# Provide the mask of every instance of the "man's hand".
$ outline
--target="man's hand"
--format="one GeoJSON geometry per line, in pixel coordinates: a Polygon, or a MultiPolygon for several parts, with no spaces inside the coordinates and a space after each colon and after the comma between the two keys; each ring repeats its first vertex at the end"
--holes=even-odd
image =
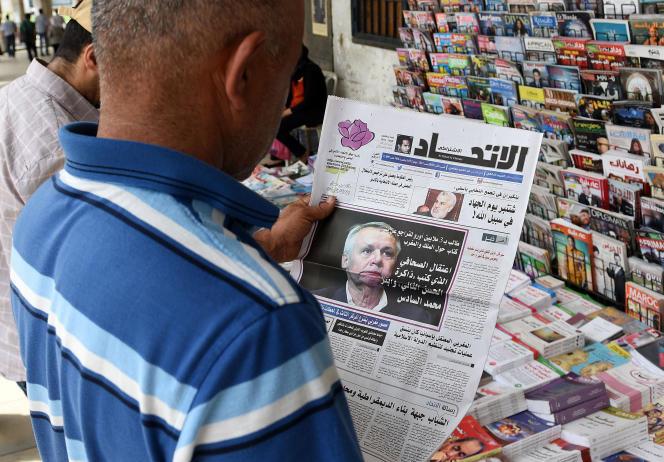
{"type": "Polygon", "coordinates": [[[273,259],[280,263],[291,261],[297,258],[304,239],[310,231],[314,223],[327,217],[333,212],[337,200],[331,197],[325,202],[317,206],[308,206],[311,196],[307,195],[285,208],[271,230],[264,229],[255,233],[254,238],[273,259]]]}

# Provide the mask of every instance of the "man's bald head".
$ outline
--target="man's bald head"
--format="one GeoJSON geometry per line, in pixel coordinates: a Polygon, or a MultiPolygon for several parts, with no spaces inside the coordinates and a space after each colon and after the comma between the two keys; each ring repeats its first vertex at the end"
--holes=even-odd
{"type": "Polygon", "coordinates": [[[253,31],[263,31],[266,35],[266,46],[275,58],[280,52],[283,41],[280,33],[287,25],[287,11],[285,7],[291,0],[108,0],[95,0],[93,7],[93,30],[95,51],[101,70],[103,80],[122,81],[126,83],[140,73],[154,76],[157,71],[161,77],[179,79],[187,75],[187,70],[200,59],[204,59],[236,40],[253,31]]]}

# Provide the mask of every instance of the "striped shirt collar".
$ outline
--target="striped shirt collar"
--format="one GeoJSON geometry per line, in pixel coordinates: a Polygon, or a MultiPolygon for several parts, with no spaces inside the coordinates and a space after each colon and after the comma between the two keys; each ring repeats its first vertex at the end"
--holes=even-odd
{"type": "Polygon", "coordinates": [[[38,59],[34,59],[28,68],[26,73],[27,79],[31,84],[41,92],[56,100],[66,111],[70,113],[72,119],[94,121],[98,120],[98,112],[96,108],[71,85],[48,68],[46,64],[38,59]]]}
{"type": "Polygon", "coordinates": [[[228,175],[210,166],[195,158],[173,150],[154,145],[128,141],[100,138],[96,137],[97,125],[92,123],[74,123],[60,129],[60,139],[66,157],[65,170],[72,175],[89,180],[119,184],[153,190],[176,196],[203,201],[227,215],[235,218],[251,226],[270,228],[278,218],[279,209],[228,175]]]}

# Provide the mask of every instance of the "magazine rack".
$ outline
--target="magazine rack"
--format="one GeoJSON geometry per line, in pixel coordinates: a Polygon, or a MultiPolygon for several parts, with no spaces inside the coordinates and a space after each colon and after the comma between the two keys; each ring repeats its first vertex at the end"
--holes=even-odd
{"type": "MultiPolygon", "coordinates": [[[[613,32],[609,33],[598,31],[596,32],[597,40],[601,41],[624,42],[628,42],[629,38],[627,34],[622,34],[613,32]]],[[[605,70],[611,70],[610,66],[605,70]]]]}
{"type": "Polygon", "coordinates": [[[662,284],[660,280],[659,284],[649,278],[644,277],[640,272],[636,271],[630,271],[630,279],[640,285],[650,290],[654,291],[658,293],[664,293],[664,291],[658,290],[658,285],[661,287],[662,284]]]}
{"type": "Polygon", "coordinates": [[[604,4],[604,17],[607,19],[629,19],[630,15],[638,13],[638,5],[633,2],[632,3],[619,5],[619,9],[615,4],[604,4]]]}
{"type": "Polygon", "coordinates": [[[540,204],[531,202],[528,207],[527,212],[544,219],[548,221],[556,219],[557,215],[556,211],[551,210],[546,208],[540,204]]]}
{"type": "Polygon", "coordinates": [[[535,231],[537,230],[528,229],[524,227],[521,238],[523,241],[536,247],[547,250],[550,254],[552,258],[556,256],[553,254],[554,247],[553,240],[551,234],[546,235],[546,234],[535,231]]]}

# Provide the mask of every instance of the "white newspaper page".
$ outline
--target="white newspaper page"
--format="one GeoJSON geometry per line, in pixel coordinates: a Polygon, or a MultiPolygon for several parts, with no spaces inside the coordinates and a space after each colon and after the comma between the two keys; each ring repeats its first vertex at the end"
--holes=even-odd
{"type": "Polygon", "coordinates": [[[540,133],[473,123],[462,119],[409,112],[330,97],[316,164],[312,202],[317,203],[330,195],[337,196],[338,208],[329,219],[318,224],[303,246],[301,259],[293,265],[293,277],[319,298],[326,320],[331,343],[360,443],[367,461],[426,461],[457,426],[472,402],[486,359],[503,294],[516,253],[541,141],[540,133]]]}

